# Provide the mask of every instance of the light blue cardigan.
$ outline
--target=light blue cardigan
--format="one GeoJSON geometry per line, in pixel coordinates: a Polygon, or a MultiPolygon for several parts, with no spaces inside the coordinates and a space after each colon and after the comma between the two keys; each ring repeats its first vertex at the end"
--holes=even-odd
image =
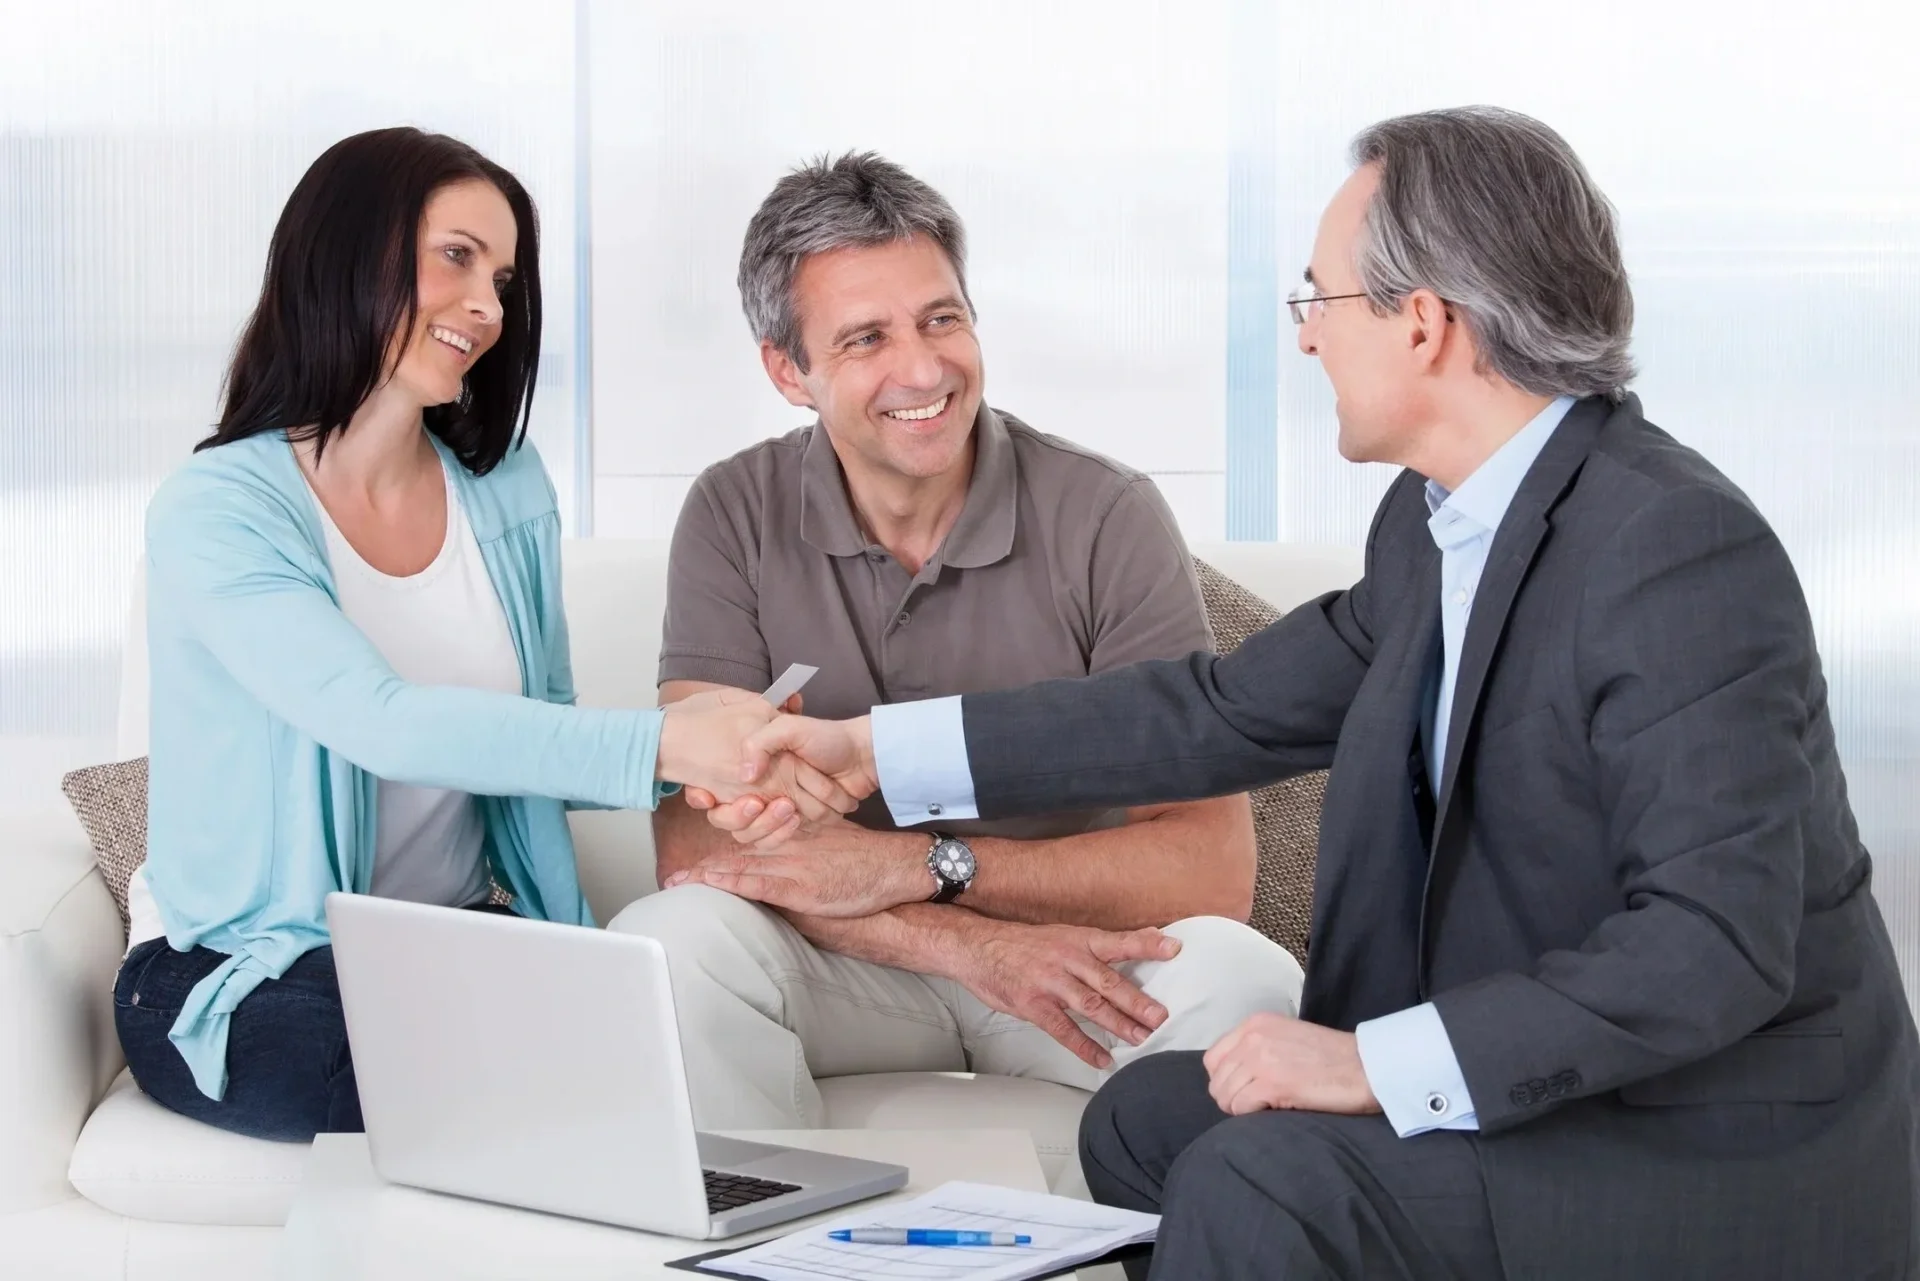
{"type": "Polygon", "coordinates": [[[651,809],[663,791],[654,781],[661,712],[576,709],[561,591],[558,514],[554,492],[534,448],[523,445],[486,477],[473,477],[438,441],[519,652],[524,696],[402,682],[338,606],[318,511],[284,434],[275,431],[197,454],[162,485],[149,507],[146,527],[151,720],[147,879],[172,948],[208,947],[231,957],[193,989],[170,1035],[206,1096],[224,1097],[229,1015],[264,980],[279,978],[303,953],[329,943],[322,902],[329,891],[368,892],[375,855],[377,779],[465,790],[478,797],[490,869],[528,917],[591,926],[592,916],[579,886],[564,803],[651,809]]]}

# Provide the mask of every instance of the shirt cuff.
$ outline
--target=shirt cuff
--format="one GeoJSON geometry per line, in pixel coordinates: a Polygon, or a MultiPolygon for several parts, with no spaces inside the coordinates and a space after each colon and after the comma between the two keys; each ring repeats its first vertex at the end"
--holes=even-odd
{"type": "Polygon", "coordinates": [[[872,707],[870,729],[876,766],[883,795],[895,824],[903,828],[933,822],[978,818],[978,811],[964,733],[961,696],[872,707]]]}
{"type": "Polygon", "coordinates": [[[1397,1134],[1404,1139],[1436,1129],[1478,1130],[1477,1115],[1449,1037],[1434,1004],[1427,1003],[1357,1025],[1356,1042],[1368,1083],[1397,1134]]]}

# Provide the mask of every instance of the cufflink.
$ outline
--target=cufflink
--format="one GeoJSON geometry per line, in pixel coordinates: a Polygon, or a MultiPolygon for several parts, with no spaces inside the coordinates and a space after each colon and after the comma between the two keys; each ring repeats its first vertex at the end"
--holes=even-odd
{"type": "Polygon", "coordinates": [[[1425,1104],[1428,1111],[1433,1117],[1438,1118],[1444,1117],[1449,1109],[1449,1101],[1443,1093],[1433,1092],[1426,1097],[1425,1104]]]}

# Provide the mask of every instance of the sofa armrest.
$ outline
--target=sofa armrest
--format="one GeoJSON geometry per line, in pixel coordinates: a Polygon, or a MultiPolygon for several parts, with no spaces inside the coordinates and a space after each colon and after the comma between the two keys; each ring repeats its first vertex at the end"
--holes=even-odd
{"type": "Polygon", "coordinates": [[[0,816],[0,1215],[51,1204],[73,1195],[65,1174],[77,1136],[93,1106],[124,1065],[113,1021],[111,989],[125,945],[121,924],[82,829],[71,815],[0,816]]]}

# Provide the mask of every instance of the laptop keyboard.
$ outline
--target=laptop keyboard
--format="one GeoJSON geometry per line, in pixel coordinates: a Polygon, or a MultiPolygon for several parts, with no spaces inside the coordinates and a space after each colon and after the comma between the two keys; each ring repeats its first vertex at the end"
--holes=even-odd
{"type": "Polygon", "coordinates": [[[737,1208],[800,1190],[800,1186],[711,1170],[703,1170],[709,1213],[715,1215],[737,1208]]]}

